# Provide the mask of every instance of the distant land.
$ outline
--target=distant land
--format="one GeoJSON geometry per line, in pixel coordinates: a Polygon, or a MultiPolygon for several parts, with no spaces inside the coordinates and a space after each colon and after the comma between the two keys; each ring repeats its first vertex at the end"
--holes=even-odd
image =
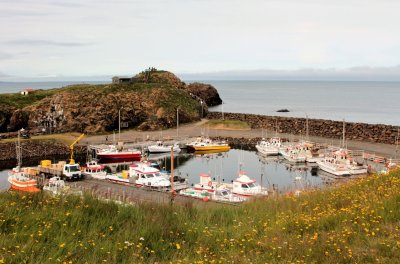
{"type": "MultiPolygon", "coordinates": [[[[372,67],[364,66],[340,69],[332,68],[319,69],[317,68],[308,68],[293,70],[273,70],[269,69],[247,70],[224,70],[218,71],[180,72],[176,70],[178,78],[188,82],[196,80],[202,81],[207,80],[262,80],[315,81],[383,81],[396,82],[400,81],[400,65],[390,67],[372,67]]],[[[0,72],[0,82],[57,82],[61,81],[70,82],[97,82],[106,83],[111,82],[111,78],[116,75],[122,77],[127,76],[131,76],[134,72],[128,72],[120,74],[91,75],[71,76],[66,75],[38,76],[17,76],[0,72]]]]}

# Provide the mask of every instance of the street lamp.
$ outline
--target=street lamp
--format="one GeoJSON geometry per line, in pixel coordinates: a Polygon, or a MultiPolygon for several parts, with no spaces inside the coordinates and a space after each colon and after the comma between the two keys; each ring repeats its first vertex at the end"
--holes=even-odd
{"type": "Polygon", "coordinates": [[[200,100],[201,108],[201,118],[203,118],[203,102],[204,101],[200,100]]]}

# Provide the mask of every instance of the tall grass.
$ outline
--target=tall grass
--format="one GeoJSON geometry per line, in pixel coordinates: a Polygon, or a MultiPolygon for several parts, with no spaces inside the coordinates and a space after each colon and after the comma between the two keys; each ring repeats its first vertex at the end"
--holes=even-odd
{"type": "Polygon", "coordinates": [[[250,125],[249,127],[248,123],[238,120],[224,120],[212,119],[203,125],[208,126],[209,126],[213,128],[220,129],[243,130],[248,130],[250,129],[250,125]]]}
{"type": "Polygon", "coordinates": [[[400,170],[387,175],[376,175],[350,182],[342,186],[329,188],[323,191],[310,191],[298,197],[291,196],[261,199],[244,204],[238,207],[229,207],[221,205],[206,204],[197,207],[189,203],[185,206],[145,204],[134,206],[126,206],[103,202],[89,197],[66,197],[52,198],[43,194],[27,195],[9,192],[0,195],[0,258],[7,262],[21,263],[25,262],[36,263],[56,262],[101,263],[105,262],[118,263],[162,263],[166,262],[203,263],[362,263],[370,262],[397,263],[400,257],[400,170]]]}

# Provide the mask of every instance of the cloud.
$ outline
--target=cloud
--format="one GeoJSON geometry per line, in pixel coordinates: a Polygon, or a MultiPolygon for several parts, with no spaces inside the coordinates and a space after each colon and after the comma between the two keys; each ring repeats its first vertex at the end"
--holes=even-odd
{"type": "Polygon", "coordinates": [[[6,74],[2,72],[0,72],[0,78],[7,77],[11,77],[11,76],[6,74]]]}
{"type": "Polygon", "coordinates": [[[50,46],[69,47],[75,47],[88,46],[93,45],[93,43],[81,42],[66,42],[62,41],[42,40],[34,40],[22,39],[20,40],[9,41],[5,43],[7,44],[18,45],[37,46],[50,46]]]}

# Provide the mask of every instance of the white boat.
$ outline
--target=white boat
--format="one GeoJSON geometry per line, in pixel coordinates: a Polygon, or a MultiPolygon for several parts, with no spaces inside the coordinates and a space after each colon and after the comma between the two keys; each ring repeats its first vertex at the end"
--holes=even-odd
{"type": "Polygon", "coordinates": [[[220,185],[220,186],[216,188],[214,192],[209,192],[206,190],[199,190],[194,188],[190,188],[183,190],[180,191],[179,194],[185,196],[193,197],[194,198],[201,199],[205,201],[211,200],[212,201],[231,203],[240,203],[246,200],[242,197],[236,195],[231,192],[231,190],[224,185],[220,185]]]}
{"type": "Polygon", "coordinates": [[[47,183],[43,188],[43,190],[49,192],[54,195],[59,195],[63,194],[66,190],[68,188],[66,188],[64,180],[57,176],[50,178],[47,183]]]}
{"type": "Polygon", "coordinates": [[[277,155],[279,154],[279,150],[281,147],[282,143],[280,138],[278,137],[273,137],[268,140],[268,141],[263,138],[260,142],[256,144],[256,149],[261,153],[267,155],[277,155]]]}
{"type": "Polygon", "coordinates": [[[199,175],[200,177],[200,182],[195,184],[194,185],[194,189],[200,191],[206,191],[211,193],[215,191],[217,188],[217,182],[213,182],[210,175],[208,174],[203,173],[199,175]]]}
{"type": "Polygon", "coordinates": [[[150,162],[140,162],[129,166],[129,177],[132,178],[133,183],[137,186],[145,186],[159,188],[167,188],[171,187],[171,183],[161,174],[160,170],[152,166],[150,162]]]}
{"type": "Polygon", "coordinates": [[[226,186],[232,190],[232,193],[238,195],[246,197],[260,196],[264,196],[268,195],[268,191],[264,188],[263,188],[254,180],[248,177],[246,173],[245,172],[241,172],[240,171],[239,176],[236,180],[235,179],[231,185],[227,184],[226,186]]]}
{"type": "Polygon", "coordinates": [[[106,179],[107,172],[106,172],[104,168],[105,168],[104,165],[98,164],[97,161],[89,161],[86,165],[85,167],[82,167],[82,171],[85,176],[89,178],[97,179],[102,180],[106,179]]]}
{"type": "Polygon", "coordinates": [[[302,163],[306,162],[306,155],[302,152],[301,152],[299,148],[290,146],[285,147],[287,148],[281,148],[279,151],[279,152],[284,158],[290,162],[297,163],[302,163]]]}
{"type": "Polygon", "coordinates": [[[149,153],[160,153],[171,152],[171,148],[174,152],[179,152],[180,150],[179,144],[177,143],[176,143],[173,145],[166,145],[161,141],[157,141],[155,145],[151,145],[147,147],[149,153]]]}
{"type": "Polygon", "coordinates": [[[344,176],[362,174],[367,174],[367,166],[363,165],[360,165],[352,159],[353,158],[348,157],[348,152],[344,149],[339,149],[331,154],[326,156],[323,160],[317,161],[319,168],[325,171],[338,176],[344,176]]]}
{"type": "Polygon", "coordinates": [[[140,159],[141,155],[141,151],[140,151],[136,149],[128,149],[126,150],[117,148],[115,145],[110,145],[107,147],[102,149],[98,149],[97,152],[97,157],[101,159],[109,160],[126,159],[132,159],[136,160],[140,159]]]}

